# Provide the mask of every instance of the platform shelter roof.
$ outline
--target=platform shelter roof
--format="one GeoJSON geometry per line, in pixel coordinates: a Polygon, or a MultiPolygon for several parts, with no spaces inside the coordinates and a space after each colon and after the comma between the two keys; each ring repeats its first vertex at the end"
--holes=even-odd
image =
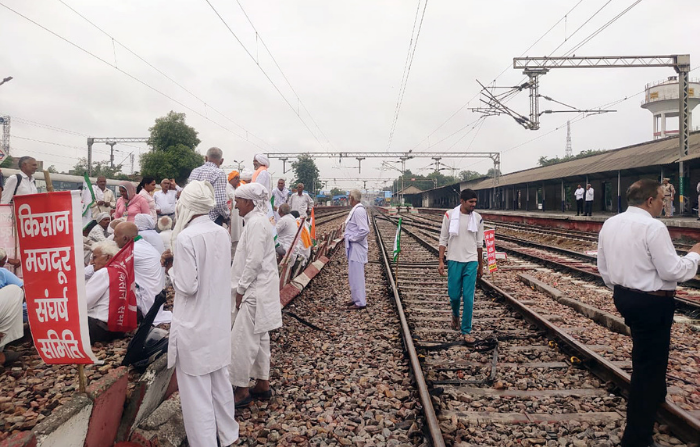
{"type": "MultiPolygon", "coordinates": [[[[499,180],[498,185],[503,186],[571,178],[578,178],[588,175],[623,170],[638,170],[677,163],[679,159],[678,137],[670,137],[664,139],[656,140],[607,151],[587,157],[564,162],[548,166],[534,168],[502,175],[499,180]]],[[[700,158],[700,131],[690,133],[689,146],[689,155],[684,157],[684,161],[700,158]]],[[[489,189],[495,185],[492,178],[470,182],[461,182],[462,187],[468,187],[474,189],[489,189]]]]}

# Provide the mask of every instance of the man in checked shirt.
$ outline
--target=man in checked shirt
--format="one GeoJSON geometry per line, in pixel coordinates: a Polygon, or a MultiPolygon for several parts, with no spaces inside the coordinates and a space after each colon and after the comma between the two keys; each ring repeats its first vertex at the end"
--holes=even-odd
{"type": "Polygon", "coordinates": [[[216,205],[209,213],[210,219],[219,225],[230,221],[230,211],[227,205],[227,196],[226,192],[227,176],[220,167],[223,163],[223,154],[222,150],[216,147],[212,147],[207,152],[205,156],[205,163],[201,166],[193,170],[189,176],[188,183],[194,180],[201,181],[208,181],[213,186],[215,195],[216,205]]]}

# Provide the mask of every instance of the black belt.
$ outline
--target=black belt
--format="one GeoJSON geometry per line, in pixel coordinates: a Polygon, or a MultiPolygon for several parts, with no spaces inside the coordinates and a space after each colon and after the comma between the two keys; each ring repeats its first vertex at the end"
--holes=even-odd
{"type": "Polygon", "coordinates": [[[656,296],[661,297],[665,297],[674,298],[676,291],[674,290],[669,290],[647,291],[643,291],[635,289],[627,288],[622,286],[616,285],[615,287],[619,288],[623,290],[638,293],[656,296]]]}

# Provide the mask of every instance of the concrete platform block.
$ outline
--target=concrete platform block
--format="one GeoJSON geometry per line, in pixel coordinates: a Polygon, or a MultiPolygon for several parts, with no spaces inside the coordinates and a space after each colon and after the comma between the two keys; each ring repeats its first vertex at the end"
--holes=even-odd
{"type": "Polygon", "coordinates": [[[167,369],[167,354],[161,356],[152,364],[147,369],[137,382],[127,403],[117,435],[117,441],[126,441],[133,429],[149,414],[157,408],[164,399],[167,391],[171,382],[174,369],[167,369]]]}
{"type": "Polygon", "coordinates": [[[37,447],[37,442],[34,433],[30,431],[26,431],[12,435],[0,443],[0,447],[37,447]]]}
{"type": "Polygon", "coordinates": [[[85,442],[93,407],[92,401],[86,395],[75,395],[71,401],[53,411],[51,415],[35,426],[33,430],[39,447],[83,447],[85,442]]]}
{"type": "Polygon", "coordinates": [[[99,380],[91,384],[86,390],[88,397],[93,403],[93,409],[85,443],[85,447],[111,447],[114,443],[123,413],[128,380],[128,369],[122,366],[110,372],[99,380]]]}
{"type": "Polygon", "coordinates": [[[180,447],[186,444],[186,434],[183,421],[179,394],[175,393],[171,398],[165,401],[151,414],[141,422],[137,428],[133,432],[130,441],[146,447],[180,447]]]}

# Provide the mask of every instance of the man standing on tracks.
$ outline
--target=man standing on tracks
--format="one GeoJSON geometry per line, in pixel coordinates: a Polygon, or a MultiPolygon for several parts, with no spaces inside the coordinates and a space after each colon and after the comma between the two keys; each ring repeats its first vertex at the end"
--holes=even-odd
{"type": "Polygon", "coordinates": [[[584,197],[585,191],[579,183],[574,193],[576,201],[577,211],[577,212],[576,216],[578,216],[584,212],[584,197]]]}
{"type": "Polygon", "coordinates": [[[445,274],[445,253],[447,249],[448,285],[448,293],[452,310],[452,329],[461,331],[465,343],[472,344],[476,341],[471,335],[473,306],[476,281],[482,276],[483,268],[483,251],[484,231],[483,218],[474,210],[477,203],[477,195],[472,189],[465,189],[460,192],[460,205],[444,214],[439,244],[439,263],[438,270],[441,275],[445,274]],[[460,301],[463,301],[461,327],[459,321],[460,301]]]}
{"type": "Polygon", "coordinates": [[[173,233],[172,252],[165,252],[160,259],[168,271],[175,293],[173,316],[168,347],[168,367],[176,369],[185,427],[189,446],[228,446],[235,442],[239,435],[239,425],[235,420],[234,399],[228,378],[228,366],[231,360],[229,332],[231,323],[230,278],[230,260],[229,237],[226,230],[215,224],[209,217],[209,212],[216,207],[215,192],[211,184],[205,181],[190,181],[182,192],[176,208],[177,222],[173,233]]]}
{"type": "Polygon", "coordinates": [[[273,394],[269,384],[270,364],[270,338],[269,331],[282,327],[282,320],[279,287],[279,276],[275,253],[274,228],[267,217],[269,192],[262,184],[250,183],[239,187],[235,194],[236,206],[245,224],[235,255],[231,269],[231,294],[235,299],[232,318],[233,322],[231,333],[231,361],[229,367],[230,382],[236,389],[234,394],[236,408],[248,407],[254,399],[269,400],[273,394]],[[253,387],[249,387],[251,377],[257,380],[253,387]]]}
{"type": "Polygon", "coordinates": [[[623,447],[654,446],[652,438],[655,414],[666,396],[666,373],[675,304],[674,296],[677,283],[689,280],[696,275],[700,258],[700,244],[695,244],[684,258],[677,255],[666,225],[654,218],[660,216],[663,207],[664,190],[656,180],[642,179],[631,185],[626,194],[629,206],[626,211],[607,220],[599,233],[597,263],[599,271],[607,286],[614,290],[613,298],[616,307],[630,328],[633,343],[632,356],[633,368],[627,406],[627,424],[621,444],[623,447]]]}
{"type": "Polygon", "coordinates": [[[591,184],[587,184],[586,190],[585,193],[585,212],[584,216],[592,216],[592,210],[594,198],[594,189],[593,189],[591,184]]]}
{"type": "Polygon", "coordinates": [[[314,205],[313,199],[306,193],[304,191],[304,183],[299,183],[296,188],[297,192],[289,197],[287,202],[291,207],[292,211],[297,211],[301,217],[307,217],[309,216],[314,205]]]}
{"type": "Polygon", "coordinates": [[[670,178],[664,178],[662,186],[663,194],[663,208],[665,217],[673,217],[673,204],[676,191],[673,185],[669,182],[670,178]]]}
{"type": "Polygon", "coordinates": [[[353,207],[345,222],[345,230],[344,237],[346,253],[348,260],[348,275],[352,301],[348,302],[347,306],[349,310],[360,310],[366,308],[365,265],[368,261],[368,246],[367,237],[369,233],[369,223],[366,210],[361,202],[361,192],[355,189],[350,192],[350,205],[353,207]]]}

